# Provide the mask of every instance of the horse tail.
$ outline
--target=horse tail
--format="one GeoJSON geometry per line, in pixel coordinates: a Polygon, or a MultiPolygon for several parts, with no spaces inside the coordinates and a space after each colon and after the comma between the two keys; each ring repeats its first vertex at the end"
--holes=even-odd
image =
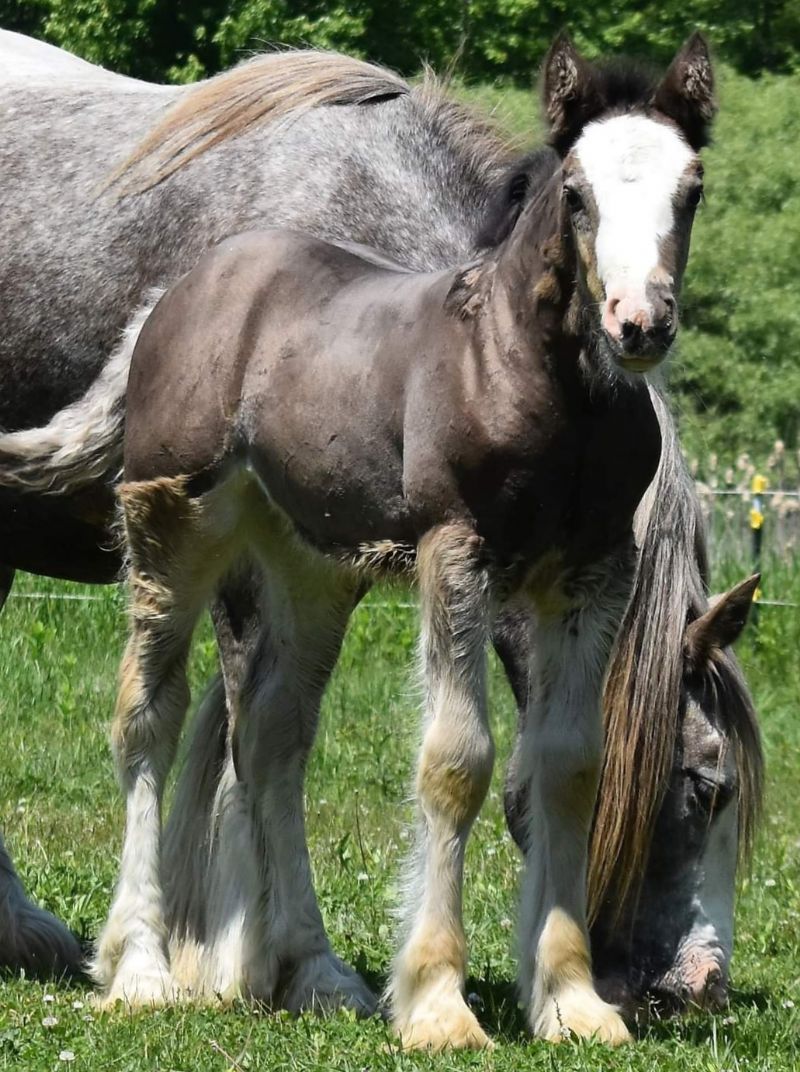
{"type": "Polygon", "coordinates": [[[107,180],[106,186],[117,184],[117,194],[121,196],[143,192],[156,186],[191,161],[227,139],[263,123],[275,124],[291,115],[328,105],[358,105],[408,94],[410,87],[400,76],[385,68],[336,53],[311,50],[292,50],[258,55],[234,68],[189,88],[107,180]]]}
{"type": "Polygon", "coordinates": [[[639,551],[630,600],[614,646],[604,692],[605,752],[590,850],[589,869],[589,917],[595,918],[603,902],[612,897],[618,914],[637,889],[645,869],[655,823],[669,779],[679,725],[683,663],[683,639],[688,618],[702,612],[706,605],[703,524],[691,479],[681,454],[674,422],[663,397],[652,387],[651,396],[661,427],[662,449],[658,471],[638,509],[634,528],[639,551]]]}
{"type": "Polygon", "coordinates": [[[68,494],[117,471],[121,468],[125,394],[133,350],[144,323],[163,291],[153,290],[125,328],[121,340],[97,378],[82,397],[56,414],[45,426],[0,434],[0,485],[25,491],[46,494],[68,494]]]}

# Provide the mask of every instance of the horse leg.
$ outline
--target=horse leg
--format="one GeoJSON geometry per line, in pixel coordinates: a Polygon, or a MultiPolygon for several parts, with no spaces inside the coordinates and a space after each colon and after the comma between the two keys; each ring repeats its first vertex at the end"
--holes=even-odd
{"type": "Polygon", "coordinates": [[[0,566],[0,611],[2,610],[13,586],[13,582],[15,577],[15,569],[5,566],[0,566]]]}
{"type": "Polygon", "coordinates": [[[267,972],[271,960],[264,954],[263,905],[266,894],[263,873],[263,842],[246,785],[237,777],[230,742],[243,678],[261,633],[260,570],[242,562],[225,579],[211,609],[223,672],[207,690],[191,728],[190,742],[165,833],[164,874],[172,976],[183,990],[224,1000],[245,996],[270,1001],[278,979],[267,972]]]}
{"type": "Polygon", "coordinates": [[[131,622],[129,640],[122,663],[112,742],[119,778],[126,797],[126,826],[118,885],[94,964],[94,976],[106,987],[105,1005],[121,999],[131,1006],[162,1003],[173,995],[167,954],[165,917],[161,881],[161,805],[165,782],[174,757],[189,697],[185,666],[194,625],[223,566],[231,532],[217,531],[202,499],[190,499],[182,479],[167,479],[123,485],[120,490],[130,556],[131,622]]]}
{"type": "Polygon", "coordinates": [[[354,582],[335,578],[326,565],[322,570],[282,568],[280,572],[269,566],[262,634],[251,662],[238,704],[232,747],[239,774],[251,793],[261,834],[267,896],[260,970],[261,978],[278,979],[277,1000],[290,1011],[348,1007],[365,1016],[375,1011],[376,1000],[359,976],[332,953],[315,895],[305,832],[303,790],[306,762],[315,737],[322,694],[337,659],[349,616],[361,592],[354,582]]]}
{"type": "MultiPolygon", "coordinates": [[[[51,914],[33,904],[27,896],[0,834],[0,965],[17,969],[24,969],[28,974],[43,975],[80,974],[83,956],[79,943],[67,927],[51,914]]],[[[4,606],[13,585],[15,569],[0,565],[0,611],[4,606]]]]}
{"type": "Polygon", "coordinates": [[[549,592],[537,607],[533,628],[530,701],[518,748],[518,781],[527,791],[524,834],[521,839],[526,855],[520,922],[521,989],[533,1034],[555,1042],[571,1032],[580,1037],[595,1036],[614,1045],[630,1037],[616,1009],[602,1001],[594,989],[586,920],[586,875],[588,842],[602,756],[601,689],[612,643],[626,605],[633,559],[626,549],[583,575],[571,579],[564,593],[549,592]]]}
{"type": "Polygon", "coordinates": [[[493,766],[494,748],[488,724],[485,673],[485,649],[488,636],[490,589],[486,568],[481,564],[480,542],[467,526],[454,524],[435,529],[419,542],[417,568],[421,609],[421,654],[426,693],[425,727],[416,780],[419,811],[414,873],[409,877],[404,941],[395,962],[390,988],[394,1026],[407,1048],[482,1048],[490,1042],[463,998],[466,967],[466,943],[462,921],[462,890],[464,853],[469,832],[487,791],[493,766]]]}

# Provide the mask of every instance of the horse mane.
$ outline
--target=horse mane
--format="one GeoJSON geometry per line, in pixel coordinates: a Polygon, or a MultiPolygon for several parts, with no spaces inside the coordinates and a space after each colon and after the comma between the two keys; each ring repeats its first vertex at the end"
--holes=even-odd
{"type": "Polygon", "coordinates": [[[189,88],[112,174],[107,185],[119,184],[119,196],[142,192],[157,185],[190,162],[225,140],[267,122],[276,123],[289,115],[325,105],[359,105],[409,94],[410,87],[400,76],[384,68],[336,53],[312,50],[295,50],[258,55],[229,70],[189,88]]]}
{"type": "Polygon", "coordinates": [[[476,244],[479,249],[493,249],[500,245],[512,232],[521,214],[533,198],[543,192],[560,168],[560,160],[555,150],[549,146],[543,146],[530,152],[507,168],[488,205],[485,220],[476,237],[476,244]]]}
{"type": "MultiPolygon", "coordinates": [[[[605,754],[591,843],[589,867],[590,919],[595,917],[602,903],[612,894],[618,914],[635,892],[644,873],[654,825],[670,776],[682,708],[683,650],[685,627],[707,609],[707,554],[703,522],[693,483],[682,456],[673,420],[661,391],[651,386],[651,396],[661,427],[662,451],[658,470],[636,514],[635,535],[639,550],[630,601],[617,636],[604,691],[605,754]]],[[[746,859],[751,849],[762,793],[762,759],[756,715],[735,656],[727,650],[716,653],[707,671],[727,733],[733,741],[739,776],[739,854],[746,859]]]]}

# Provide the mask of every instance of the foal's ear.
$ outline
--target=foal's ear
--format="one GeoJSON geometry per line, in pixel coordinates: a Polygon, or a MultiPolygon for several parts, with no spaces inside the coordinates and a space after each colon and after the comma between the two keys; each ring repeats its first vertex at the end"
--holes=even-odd
{"type": "Polygon", "coordinates": [[[713,649],[721,649],[729,646],[737,640],[746,625],[754,596],[760,581],[760,574],[755,574],[722,595],[714,598],[708,611],[687,626],[684,636],[684,655],[690,669],[700,669],[707,661],[713,649]]]}
{"type": "Polygon", "coordinates": [[[566,32],[562,31],[551,44],[543,65],[543,104],[550,131],[549,141],[563,157],[571,146],[587,119],[592,92],[593,68],[579,53],[566,32]]]}
{"type": "Polygon", "coordinates": [[[716,103],[714,97],[714,76],[707,43],[701,33],[695,32],[684,44],[674,58],[652,99],[653,107],[677,122],[690,145],[697,151],[704,147],[709,142],[710,126],[716,112],[716,103]]]}

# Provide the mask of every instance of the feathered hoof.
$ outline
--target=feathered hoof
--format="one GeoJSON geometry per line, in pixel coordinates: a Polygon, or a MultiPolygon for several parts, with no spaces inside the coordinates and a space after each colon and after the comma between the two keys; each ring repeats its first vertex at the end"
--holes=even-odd
{"type": "Polygon", "coordinates": [[[133,1012],[144,1009],[152,1009],[180,1003],[184,1000],[185,992],[180,989],[171,977],[167,969],[148,968],[138,971],[122,962],[119,967],[112,983],[106,993],[96,996],[96,1006],[105,1011],[114,1010],[133,1012]]]}
{"type": "Polygon", "coordinates": [[[378,1005],[377,999],[358,973],[330,952],[308,958],[300,963],[294,971],[281,996],[280,1005],[291,1012],[311,1011],[324,1014],[343,1009],[353,1010],[359,1017],[369,1017],[376,1013],[378,1005]]]}
{"type": "Polygon", "coordinates": [[[532,1029],[535,1037],[558,1043],[571,1037],[597,1040],[613,1047],[630,1041],[631,1036],[617,1009],[603,1001],[590,986],[565,988],[557,997],[548,1000],[543,1010],[533,1018],[532,1029]]]}
{"type": "Polygon", "coordinates": [[[460,995],[452,995],[441,999],[434,1004],[421,1001],[404,1016],[395,1016],[392,1027],[399,1036],[403,1049],[440,1051],[448,1049],[491,1049],[494,1045],[460,995]]]}

